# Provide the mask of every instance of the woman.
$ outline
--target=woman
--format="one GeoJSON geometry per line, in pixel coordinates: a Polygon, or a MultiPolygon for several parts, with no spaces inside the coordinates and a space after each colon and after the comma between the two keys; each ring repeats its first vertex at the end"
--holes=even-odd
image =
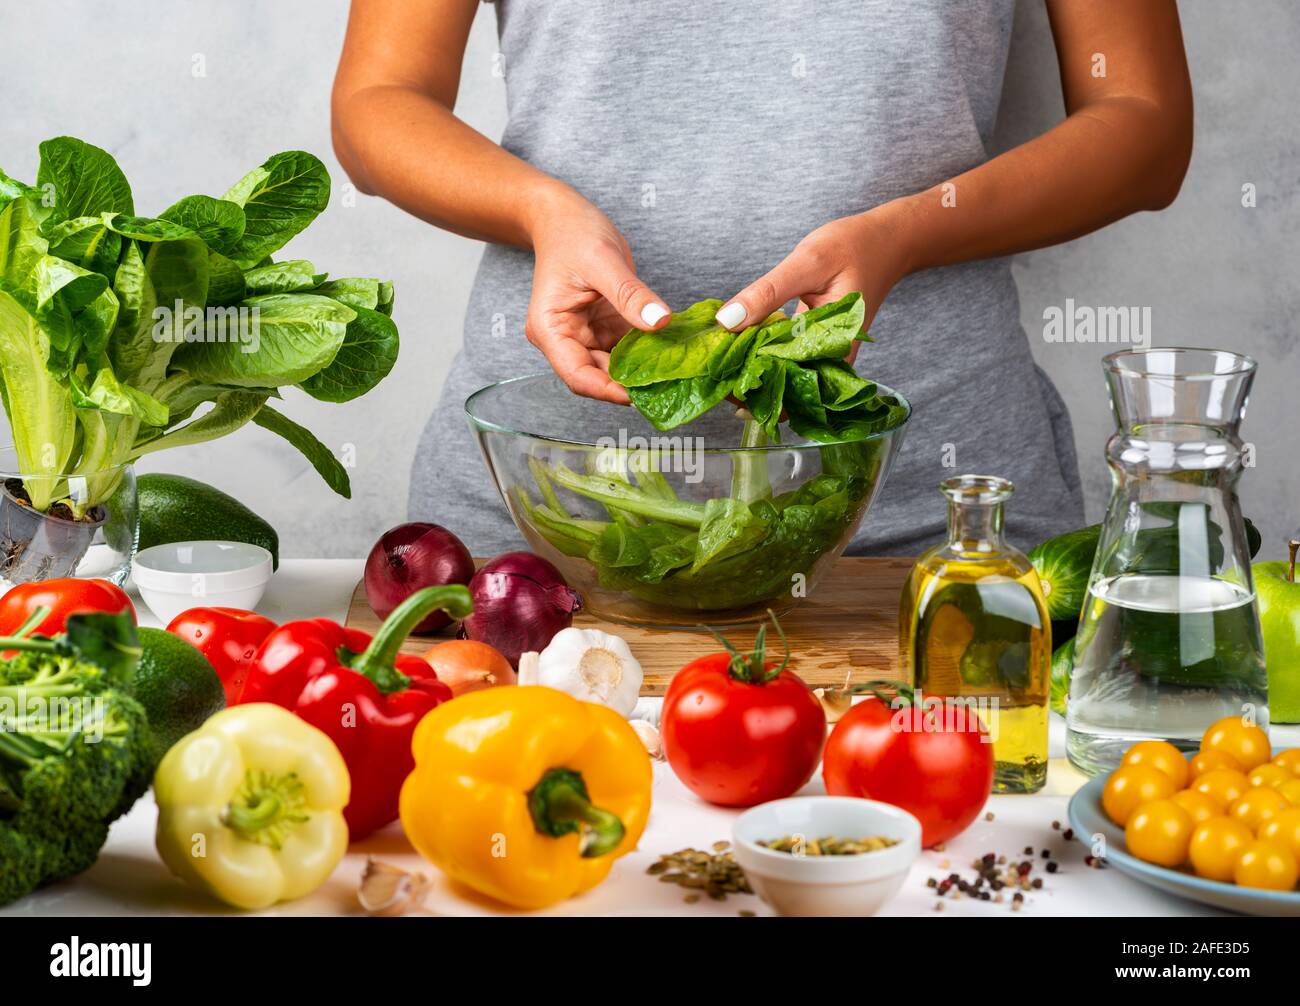
{"type": "Polygon", "coordinates": [[[411,482],[410,515],[449,524],[480,554],[518,546],[518,536],[479,461],[461,414],[466,396],[484,384],[551,366],[575,393],[625,403],[626,394],[607,374],[608,350],[629,327],[661,328],[669,313],[708,297],[729,297],[718,319],[735,330],[795,299],[811,307],[861,290],[873,340],[856,358],[861,373],[904,391],[916,410],[899,463],[850,551],[910,555],[940,537],[944,512],[935,484],[956,470],[1003,474],[1019,486],[1008,527],[1024,545],[1082,523],[1081,493],[1069,419],[1059,395],[1031,357],[1007,255],[1076,238],[1136,211],[1165,208],[1176,196],[1191,153],[1191,90],[1174,0],[1047,0],[1068,117],[1048,132],[996,158],[988,155],[1011,32],[1014,0],[699,2],[695,0],[498,0],[496,6],[510,117],[500,146],[455,119],[453,110],[476,0],[354,0],[333,99],[335,150],[356,184],[441,227],[488,242],[471,295],[460,352],[417,451],[411,482]]]}

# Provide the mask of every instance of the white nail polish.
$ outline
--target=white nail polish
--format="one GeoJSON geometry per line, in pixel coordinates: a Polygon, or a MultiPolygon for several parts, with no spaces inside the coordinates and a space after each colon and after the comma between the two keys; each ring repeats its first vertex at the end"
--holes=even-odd
{"type": "Polygon", "coordinates": [[[747,315],[746,307],[738,301],[733,301],[722,308],[715,316],[716,321],[725,328],[732,329],[744,322],[747,315]]]}
{"type": "Polygon", "coordinates": [[[669,314],[669,310],[662,304],[655,302],[651,302],[644,307],[641,313],[641,318],[644,324],[648,327],[652,327],[669,314]]]}

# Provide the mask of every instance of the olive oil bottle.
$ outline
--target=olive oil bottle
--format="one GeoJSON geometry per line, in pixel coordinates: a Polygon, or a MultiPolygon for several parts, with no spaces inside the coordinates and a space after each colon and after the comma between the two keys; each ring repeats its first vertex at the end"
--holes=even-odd
{"type": "Polygon", "coordinates": [[[956,708],[976,713],[989,731],[995,762],[994,791],[1023,794],[1039,790],[1046,782],[1051,648],[1050,625],[1039,579],[1027,557],[1004,540],[1003,507],[1015,488],[1009,481],[996,477],[965,475],[945,480],[939,488],[948,501],[948,540],[920,556],[903,589],[900,606],[900,654],[904,672],[924,698],[962,699],[956,708]]]}

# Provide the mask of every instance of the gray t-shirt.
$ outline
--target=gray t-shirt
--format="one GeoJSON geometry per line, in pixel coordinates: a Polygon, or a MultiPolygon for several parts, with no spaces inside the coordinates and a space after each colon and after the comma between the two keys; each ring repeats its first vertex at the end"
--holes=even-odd
{"type": "MultiPolygon", "coordinates": [[[[823,223],[935,185],[988,159],[1010,37],[1014,0],[780,0],[724,3],[695,0],[497,0],[499,32],[509,100],[503,147],[569,184],[607,213],[629,242],[641,277],[677,311],[704,297],[728,298],[778,263],[803,236],[823,223]]],[[[861,373],[904,392],[915,408],[898,461],[849,552],[912,555],[943,537],[946,507],[936,484],[966,471],[1005,476],[1018,485],[1006,518],[1010,538],[1025,547],[1082,523],[1082,499],[1068,413],[1046,375],[1035,365],[1018,318],[1018,298],[1008,259],[935,269],[906,278],[889,294],[855,363],[861,373]]],[[[523,333],[533,265],[531,253],[492,244],[483,254],[465,318],[464,341],[415,455],[409,502],[410,517],[449,525],[480,555],[519,547],[522,541],[484,468],[462,412],[467,395],[491,382],[548,369],[523,333]]]]}

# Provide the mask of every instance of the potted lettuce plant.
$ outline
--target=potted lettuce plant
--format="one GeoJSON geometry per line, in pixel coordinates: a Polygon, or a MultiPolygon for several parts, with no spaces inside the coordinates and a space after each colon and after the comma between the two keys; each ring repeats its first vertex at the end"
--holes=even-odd
{"type": "Polygon", "coordinates": [[[309,152],[276,153],[218,197],[190,194],[155,216],[137,216],[129,183],[110,153],[73,137],[43,141],[35,185],[16,181],[0,171],[0,392],[12,432],[12,448],[0,460],[5,482],[0,497],[0,577],[11,583],[75,574],[93,540],[106,544],[117,558],[94,573],[124,579],[135,538],[132,462],[150,453],[216,439],[252,422],[281,436],[302,452],[333,490],[349,497],[348,473],[325,445],[270,404],[285,386],[296,386],[318,400],[343,403],[370,391],[392,368],[399,350],[391,283],[369,278],[329,279],[308,261],[271,258],[329,204],[330,178],[324,165],[309,152]]]}

